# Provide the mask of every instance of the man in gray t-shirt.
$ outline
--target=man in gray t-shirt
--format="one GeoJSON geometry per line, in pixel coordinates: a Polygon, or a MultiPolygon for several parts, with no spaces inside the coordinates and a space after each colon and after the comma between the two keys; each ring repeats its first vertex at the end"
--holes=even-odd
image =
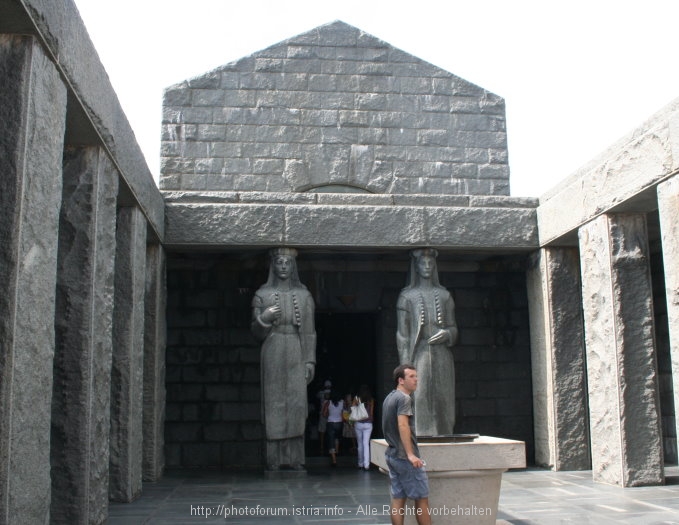
{"type": "Polygon", "coordinates": [[[410,441],[413,453],[419,457],[419,450],[415,433],[414,415],[413,408],[413,400],[411,396],[400,390],[394,389],[387,396],[384,401],[383,408],[383,431],[385,439],[389,446],[386,452],[387,456],[403,459],[408,459],[408,455],[402,442],[398,426],[398,415],[403,415],[408,416],[408,421],[411,437],[410,441]]]}
{"type": "Polygon", "coordinates": [[[428,502],[429,486],[423,460],[419,456],[419,450],[415,433],[413,405],[411,395],[417,389],[417,373],[413,365],[405,364],[394,369],[394,380],[396,388],[386,397],[383,406],[383,416],[382,425],[385,438],[389,446],[386,452],[386,460],[389,471],[391,486],[391,520],[393,525],[403,525],[406,512],[405,506],[407,498],[415,500],[416,521],[420,525],[431,525],[428,502]]]}

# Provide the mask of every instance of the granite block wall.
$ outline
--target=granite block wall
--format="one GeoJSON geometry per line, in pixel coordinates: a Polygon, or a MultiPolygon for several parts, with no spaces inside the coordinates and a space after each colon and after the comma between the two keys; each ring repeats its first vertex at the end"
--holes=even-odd
{"type": "Polygon", "coordinates": [[[526,288],[525,261],[521,259],[504,261],[500,259],[481,265],[477,272],[441,274],[441,284],[453,293],[459,330],[459,341],[455,348],[457,412],[456,433],[474,433],[522,440],[526,442],[527,461],[532,464],[534,460],[534,450],[530,342],[526,288]]]}
{"type": "Polygon", "coordinates": [[[377,193],[410,193],[510,195],[504,99],[344,23],[335,21],[166,89],[163,104],[161,167],[160,187],[166,190],[212,190],[303,191],[325,185],[346,185],[377,193]]]}
{"type": "Polygon", "coordinates": [[[168,259],[167,279],[168,287],[166,373],[166,415],[165,432],[166,466],[237,467],[261,465],[261,448],[259,348],[250,334],[250,304],[255,285],[254,277],[238,272],[238,261],[224,262],[223,257],[178,258],[171,255],[168,259]]]}
{"type": "MultiPolygon", "coordinates": [[[[165,430],[166,467],[260,467],[262,462],[260,408],[259,346],[250,333],[250,303],[254,292],[266,279],[266,258],[262,251],[242,254],[168,254],[168,287],[167,406],[165,430]]],[[[455,349],[457,393],[457,432],[475,432],[526,441],[529,461],[534,457],[529,335],[524,258],[500,258],[484,262],[439,261],[440,281],[451,291],[456,302],[460,339],[455,349]]],[[[300,277],[314,295],[317,313],[366,313],[376,321],[374,391],[379,401],[392,389],[391,372],[397,363],[395,340],[396,323],[395,306],[399,290],[405,285],[407,258],[390,261],[381,256],[362,256],[362,260],[305,255],[303,250],[299,257],[300,277]]],[[[333,382],[347,382],[346,378],[333,377],[333,382]]],[[[377,424],[374,435],[381,435],[377,424]]]]}

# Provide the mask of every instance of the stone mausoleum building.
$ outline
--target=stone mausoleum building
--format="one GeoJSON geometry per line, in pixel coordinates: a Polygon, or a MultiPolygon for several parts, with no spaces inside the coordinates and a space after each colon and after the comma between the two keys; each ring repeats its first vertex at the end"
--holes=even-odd
{"type": "Polygon", "coordinates": [[[133,501],[142,491],[142,480],[157,481],[168,468],[261,468],[263,439],[260,412],[259,345],[249,331],[253,293],[267,278],[267,250],[278,246],[297,247],[299,271],[316,304],[317,366],[313,394],[327,377],[350,388],[365,382],[380,400],[391,389],[390,374],[396,363],[396,299],[405,282],[411,248],[436,247],[440,280],[455,298],[459,340],[455,348],[457,431],[525,440],[529,463],[557,470],[591,470],[595,481],[624,486],[663,484],[665,462],[677,462],[675,406],[679,373],[679,101],[674,101],[540,199],[511,196],[504,99],[340,21],[325,25],[166,89],[163,104],[161,175],[157,187],[72,1],[0,0],[0,290],[0,523],[103,523],[110,501],[133,501]]]}

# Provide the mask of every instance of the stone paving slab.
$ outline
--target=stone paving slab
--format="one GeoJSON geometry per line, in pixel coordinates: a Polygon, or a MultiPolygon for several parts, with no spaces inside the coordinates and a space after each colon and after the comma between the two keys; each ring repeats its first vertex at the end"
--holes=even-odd
{"type": "MultiPolygon", "coordinates": [[[[334,525],[390,524],[388,515],[382,513],[382,506],[389,504],[388,479],[377,471],[364,472],[347,466],[331,470],[323,466],[313,466],[303,479],[266,480],[263,473],[249,472],[240,473],[190,470],[170,471],[157,483],[145,483],[142,497],[130,504],[111,503],[109,525],[197,524],[232,523],[241,525],[260,524],[293,524],[330,523],[334,525]]],[[[654,487],[622,488],[594,483],[591,471],[571,472],[554,472],[532,468],[504,473],[498,515],[498,525],[552,525],[563,524],[594,525],[623,524],[664,525],[679,524],[679,466],[670,466],[665,469],[667,485],[654,487]]]]}
{"type": "Polygon", "coordinates": [[[512,524],[610,524],[615,523],[638,524],[679,524],[679,469],[675,466],[665,468],[667,485],[663,486],[630,488],[626,489],[592,482],[592,471],[570,472],[554,472],[535,469],[505,473],[503,479],[498,518],[512,524]]]}

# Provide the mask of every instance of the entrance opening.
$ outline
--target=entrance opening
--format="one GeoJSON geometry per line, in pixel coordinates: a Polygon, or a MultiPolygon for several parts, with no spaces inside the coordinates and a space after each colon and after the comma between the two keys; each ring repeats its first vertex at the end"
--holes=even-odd
{"type": "MultiPolygon", "coordinates": [[[[317,338],[317,360],[315,377],[308,389],[310,412],[308,420],[306,446],[308,456],[327,455],[327,443],[322,444],[318,425],[325,381],[329,379],[332,383],[332,391],[341,394],[343,398],[347,395],[355,395],[361,385],[367,385],[374,397],[377,384],[377,341],[378,313],[351,313],[317,312],[315,318],[317,338]]],[[[344,449],[348,455],[353,445],[353,439],[346,433],[339,450],[344,449]]]]}

